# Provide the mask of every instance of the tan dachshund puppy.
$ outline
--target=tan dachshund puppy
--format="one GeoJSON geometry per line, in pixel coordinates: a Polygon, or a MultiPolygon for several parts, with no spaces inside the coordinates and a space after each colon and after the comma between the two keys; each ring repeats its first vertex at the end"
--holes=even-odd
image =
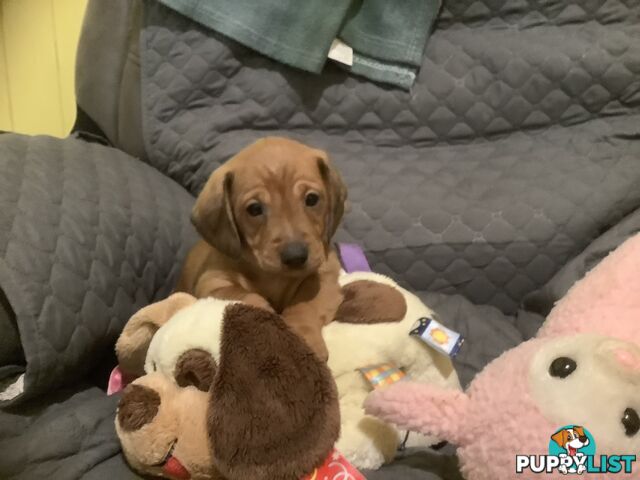
{"type": "Polygon", "coordinates": [[[342,300],[338,279],[340,265],[336,254],[331,248],[331,240],[342,218],[346,196],[346,188],[339,174],[332,166],[326,153],[285,138],[269,137],[258,141],[243,150],[213,172],[199,196],[192,211],[192,222],[203,238],[187,256],[177,288],[200,298],[211,296],[223,299],[239,300],[281,313],[286,323],[305,340],[323,360],[329,355],[321,335],[322,326],[331,321],[342,300]]]}

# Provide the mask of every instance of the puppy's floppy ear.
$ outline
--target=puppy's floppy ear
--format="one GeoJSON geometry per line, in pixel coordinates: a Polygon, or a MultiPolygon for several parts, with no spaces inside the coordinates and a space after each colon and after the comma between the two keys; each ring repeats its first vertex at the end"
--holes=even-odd
{"type": "Polygon", "coordinates": [[[551,436],[551,438],[556,444],[562,448],[565,448],[565,446],[568,440],[568,435],[567,431],[563,429],[563,430],[560,431],[551,436]]]}
{"type": "Polygon", "coordinates": [[[328,244],[336,231],[344,214],[345,204],[347,197],[347,188],[339,172],[333,167],[326,152],[318,150],[317,164],[324,183],[328,198],[327,217],[325,221],[325,238],[328,244]]]}
{"type": "Polygon", "coordinates": [[[293,333],[276,314],[244,304],[234,304],[226,308],[223,323],[219,368],[210,393],[208,428],[210,443],[216,468],[226,477],[238,480],[298,479],[309,473],[327,458],[339,436],[340,420],[336,388],[327,366],[316,357],[302,339],[293,333]]]}
{"type": "Polygon", "coordinates": [[[574,426],[574,431],[581,437],[585,436],[584,429],[582,426],[574,426]]]}
{"type": "Polygon", "coordinates": [[[233,257],[240,254],[242,243],[235,219],[231,199],[234,177],[233,173],[222,167],[214,172],[210,177],[198,197],[191,213],[191,220],[197,231],[207,242],[225,255],[233,257]]]}

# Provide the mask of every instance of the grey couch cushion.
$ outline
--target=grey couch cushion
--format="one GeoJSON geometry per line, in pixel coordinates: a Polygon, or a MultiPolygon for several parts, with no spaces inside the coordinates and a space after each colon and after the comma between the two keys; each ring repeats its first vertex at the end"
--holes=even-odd
{"type": "Polygon", "coordinates": [[[113,345],[124,324],[136,309],[169,293],[179,271],[184,254],[196,237],[188,219],[193,198],[178,185],[143,163],[117,150],[72,139],[2,135],[0,139],[0,283],[14,312],[26,363],[22,365],[3,365],[0,373],[15,378],[16,368],[24,371],[24,399],[80,379],[113,345]]]}
{"type": "Polygon", "coordinates": [[[527,296],[524,303],[527,310],[547,316],[555,303],[565,295],[571,286],[599,263],[605,257],[627,239],[640,231],[640,209],[634,211],[600,236],[578,255],[570,260],[542,289],[527,296]]]}
{"type": "MultiPolygon", "coordinates": [[[[120,454],[120,444],[115,432],[114,415],[118,397],[108,397],[99,388],[77,383],[73,388],[63,388],[49,395],[46,402],[38,399],[0,413],[0,477],[4,480],[27,480],[52,479],[69,480],[83,478],[100,465],[112,458],[117,458],[123,464],[120,454]]],[[[105,477],[115,479],[138,478],[123,465],[118,475],[105,477]]]]}
{"type": "Polygon", "coordinates": [[[112,0],[108,2],[94,0],[88,2],[77,53],[75,91],[78,105],[100,129],[112,145],[136,157],[144,157],[145,153],[142,138],[142,124],[140,104],[140,67],[138,47],[142,0],[112,0]]]}
{"type": "Polygon", "coordinates": [[[0,372],[3,366],[12,365],[24,366],[24,355],[19,338],[19,334],[14,313],[2,289],[0,287],[0,332],[3,332],[0,336],[0,372]]]}
{"type": "Polygon", "coordinates": [[[564,10],[532,2],[512,8],[501,2],[466,2],[447,9],[428,45],[420,75],[411,93],[375,85],[329,65],[320,78],[282,66],[195,24],[150,1],[145,3],[144,29],[141,35],[143,105],[146,148],[149,162],[196,194],[211,171],[248,143],[267,134],[291,136],[329,151],[349,183],[351,206],[338,239],[358,242],[367,249],[374,268],[395,278],[415,290],[461,294],[475,303],[495,305],[506,312],[514,313],[525,296],[539,289],[599,234],[640,206],[640,146],[635,125],[640,121],[640,63],[638,6],[592,2],[564,10]]]}

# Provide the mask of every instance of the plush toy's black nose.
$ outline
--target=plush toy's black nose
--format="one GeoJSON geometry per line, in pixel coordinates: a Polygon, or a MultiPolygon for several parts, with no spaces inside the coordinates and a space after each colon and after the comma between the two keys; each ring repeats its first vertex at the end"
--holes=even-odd
{"type": "Polygon", "coordinates": [[[283,264],[289,267],[296,268],[302,267],[306,263],[308,256],[308,248],[306,244],[302,242],[290,242],[283,247],[280,253],[281,260],[283,264]]]}

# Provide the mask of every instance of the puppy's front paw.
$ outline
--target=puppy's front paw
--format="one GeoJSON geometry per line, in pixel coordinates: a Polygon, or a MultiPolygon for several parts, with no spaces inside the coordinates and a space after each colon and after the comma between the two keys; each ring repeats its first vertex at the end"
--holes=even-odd
{"type": "Polygon", "coordinates": [[[329,357],[329,352],[324,341],[321,340],[320,342],[316,342],[314,345],[310,345],[315,354],[324,362],[327,362],[329,357]]]}
{"type": "Polygon", "coordinates": [[[266,299],[260,295],[251,293],[244,296],[241,301],[249,305],[266,310],[270,312],[275,313],[274,309],[266,299]]]}
{"type": "Polygon", "coordinates": [[[291,326],[292,330],[300,337],[301,337],[321,361],[325,362],[328,361],[329,353],[326,345],[320,331],[316,331],[308,328],[308,326],[304,326],[296,328],[295,326],[291,326]]]}

